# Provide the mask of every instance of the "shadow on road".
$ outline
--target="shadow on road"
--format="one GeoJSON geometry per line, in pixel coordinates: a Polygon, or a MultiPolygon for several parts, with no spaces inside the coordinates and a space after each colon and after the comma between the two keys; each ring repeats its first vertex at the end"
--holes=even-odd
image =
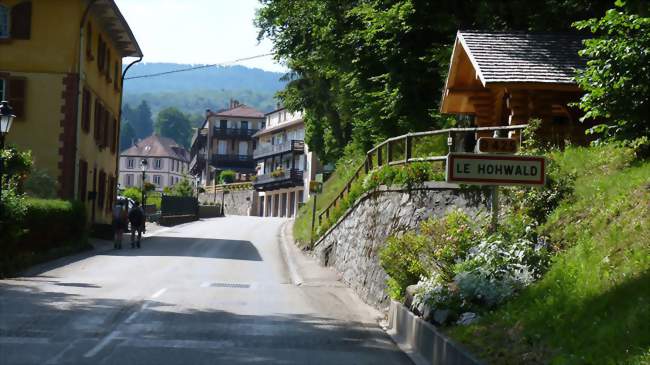
{"type": "Polygon", "coordinates": [[[397,349],[379,328],[352,320],[343,321],[310,314],[278,315],[246,315],[216,309],[206,310],[179,309],[164,302],[148,301],[148,309],[130,324],[130,317],[144,302],[99,298],[86,295],[62,293],[31,286],[0,283],[0,305],[2,309],[0,339],[8,338],[12,341],[0,341],[0,352],[8,363],[47,363],[49,354],[58,353],[75,341],[86,346],[73,347],[66,351],[60,363],[89,364],[101,363],[114,364],[216,364],[268,364],[410,364],[406,356],[397,349]],[[84,353],[102,341],[107,341],[106,350],[84,359],[84,353]],[[47,345],[33,338],[48,338],[47,345]],[[110,334],[116,332],[121,334],[111,338],[110,334]],[[55,347],[44,351],[45,346],[55,347]]]}
{"type": "Polygon", "coordinates": [[[173,237],[156,236],[143,241],[140,249],[132,249],[129,240],[125,239],[122,250],[112,250],[103,252],[99,255],[124,256],[168,256],[209,258],[254,261],[262,261],[262,258],[254,244],[252,242],[243,240],[232,240],[201,238],[173,237]]]}

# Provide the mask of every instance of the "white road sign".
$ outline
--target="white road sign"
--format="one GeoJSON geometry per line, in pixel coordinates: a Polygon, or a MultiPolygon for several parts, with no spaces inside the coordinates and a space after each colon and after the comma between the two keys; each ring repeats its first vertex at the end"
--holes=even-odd
{"type": "Polygon", "coordinates": [[[447,167],[446,182],[453,183],[479,185],[544,185],[545,181],[545,161],[544,157],[528,156],[500,155],[478,154],[466,154],[452,153],[447,156],[447,167]]]}

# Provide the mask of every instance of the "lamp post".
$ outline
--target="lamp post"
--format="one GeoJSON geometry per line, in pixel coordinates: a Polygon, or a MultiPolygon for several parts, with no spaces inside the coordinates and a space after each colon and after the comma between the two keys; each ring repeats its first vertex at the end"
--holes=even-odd
{"type": "Polygon", "coordinates": [[[143,158],[140,163],[142,172],[142,178],[141,195],[142,209],[144,209],[145,203],[145,179],[146,175],[145,174],[148,163],[146,158],[143,158]]]}
{"type": "Polygon", "coordinates": [[[3,185],[4,161],[2,156],[4,149],[5,136],[9,131],[11,127],[14,117],[12,108],[9,105],[7,101],[1,101],[0,108],[0,216],[2,216],[2,203],[1,198],[3,185]]]}

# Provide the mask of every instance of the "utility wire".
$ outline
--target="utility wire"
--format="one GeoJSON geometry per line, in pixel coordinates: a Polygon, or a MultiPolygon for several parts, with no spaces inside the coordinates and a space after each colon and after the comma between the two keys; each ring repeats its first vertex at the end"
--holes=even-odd
{"type": "Polygon", "coordinates": [[[161,76],[165,75],[202,69],[213,67],[226,65],[240,62],[259,58],[273,55],[273,53],[267,53],[254,56],[237,59],[231,61],[214,64],[205,65],[197,66],[186,68],[157,73],[141,75],[138,75],[130,77],[127,77],[123,80],[129,80],[133,79],[146,78],[161,76]]]}

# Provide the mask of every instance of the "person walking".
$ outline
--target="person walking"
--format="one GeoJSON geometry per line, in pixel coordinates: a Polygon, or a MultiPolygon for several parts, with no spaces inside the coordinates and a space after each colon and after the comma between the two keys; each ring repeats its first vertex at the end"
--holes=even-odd
{"type": "Polygon", "coordinates": [[[145,216],[143,211],[138,202],[136,202],[133,208],[129,211],[128,218],[131,224],[131,248],[136,248],[134,247],[141,248],[141,237],[144,230],[145,222],[145,216]],[[136,230],[137,232],[137,242],[136,239],[136,230]]]}
{"type": "Polygon", "coordinates": [[[126,227],[126,212],[123,206],[122,201],[117,201],[112,210],[112,223],[114,234],[114,249],[122,249],[122,244],[123,234],[126,227]]]}

